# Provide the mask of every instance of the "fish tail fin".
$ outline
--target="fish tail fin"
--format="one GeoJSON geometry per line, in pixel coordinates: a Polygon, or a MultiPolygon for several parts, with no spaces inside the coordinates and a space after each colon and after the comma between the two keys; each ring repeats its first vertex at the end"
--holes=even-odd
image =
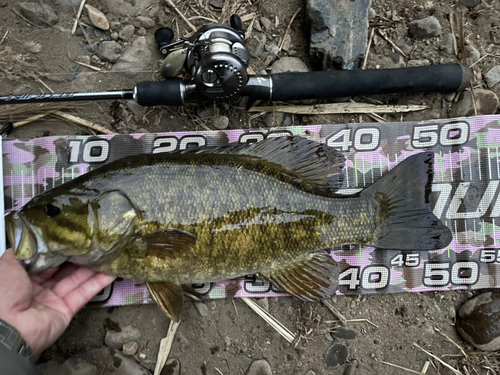
{"type": "Polygon", "coordinates": [[[367,245],[385,249],[425,251],[445,248],[452,240],[451,231],[430,211],[429,202],[433,177],[433,170],[434,154],[430,152],[425,152],[409,157],[371,186],[362,192],[362,196],[378,203],[378,208],[379,223],[372,238],[367,245]]]}

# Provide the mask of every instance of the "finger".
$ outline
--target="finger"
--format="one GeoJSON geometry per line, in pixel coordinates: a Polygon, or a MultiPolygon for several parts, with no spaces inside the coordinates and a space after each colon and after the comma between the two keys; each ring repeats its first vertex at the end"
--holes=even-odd
{"type": "Polygon", "coordinates": [[[84,267],[81,267],[63,279],[59,281],[52,287],[52,291],[61,298],[63,298],[69,293],[80,287],[95,276],[98,272],[84,267]]]}
{"type": "Polygon", "coordinates": [[[52,278],[44,282],[42,285],[44,288],[48,288],[50,289],[54,287],[57,283],[67,278],[72,274],[82,267],[82,266],[77,265],[69,263],[65,263],[60,267],[58,272],[54,274],[52,278]]]}
{"type": "Polygon", "coordinates": [[[55,267],[43,271],[35,275],[32,275],[30,278],[33,283],[39,285],[51,279],[55,273],[59,270],[59,267],[55,267]]]}
{"type": "Polygon", "coordinates": [[[64,300],[69,309],[72,311],[73,315],[77,313],[84,306],[96,295],[103,289],[114,281],[117,277],[102,273],[97,273],[95,276],[76,289],[69,293],[64,297],[64,300]]]}

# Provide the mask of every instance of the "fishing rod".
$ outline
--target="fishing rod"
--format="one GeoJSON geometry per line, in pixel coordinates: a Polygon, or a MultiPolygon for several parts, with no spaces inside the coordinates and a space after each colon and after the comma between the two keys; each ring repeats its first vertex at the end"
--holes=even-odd
{"type": "Polygon", "coordinates": [[[458,64],[447,64],[419,67],[371,70],[296,72],[265,75],[248,75],[247,71],[250,61],[250,54],[244,44],[245,38],[240,17],[235,14],[230,17],[230,25],[216,24],[204,25],[189,38],[184,38],[172,43],[174,32],[169,28],[161,28],[154,32],[159,51],[166,56],[159,70],[164,80],[139,82],[135,88],[113,91],[48,93],[0,96],[0,105],[10,104],[127,99],[133,99],[142,106],[154,106],[159,105],[180,106],[188,101],[209,100],[222,101],[241,96],[249,96],[247,109],[257,100],[280,101],[315,99],[326,99],[364,95],[410,92],[445,92],[462,91],[469,85],[471,74],[469,67],[458,64]],[[176,77],[183,67],[192,77],[186,80],[176,77]]]}

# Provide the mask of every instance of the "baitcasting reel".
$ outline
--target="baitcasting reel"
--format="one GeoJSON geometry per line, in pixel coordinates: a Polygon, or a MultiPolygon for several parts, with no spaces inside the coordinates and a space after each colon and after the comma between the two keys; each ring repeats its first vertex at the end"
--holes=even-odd
{"type": "Polygon", "coordinates": [[[219,24],[204,25],[195,34],[188,38],[182,38],[178,42],[170,43],[173,37],[173,31],[169,28],[160,28],[154,33],[160,52],[166,55],[159,71],[165,79],[175,78],[183,67],[192,75],[192,83],[196,86],[198,93],[203,97],[214,100],[225,100],[239,95],[246,85],[248,78],[246,70],[250,62],[250,54],[244,44],[244,35],[241,18],[235,14],[230,19],[230,26],[219,24]]]}

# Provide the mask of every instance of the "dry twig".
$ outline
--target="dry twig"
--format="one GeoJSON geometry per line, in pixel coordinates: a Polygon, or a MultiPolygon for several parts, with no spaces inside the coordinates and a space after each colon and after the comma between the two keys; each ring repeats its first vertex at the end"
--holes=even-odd
{"type": "Polygon", "coordinates": [[[377,33],[389,43],[400,55],[407,59],[408,58],[406,54],[389,38],[388,38],[386,34],[379,29],[377,29],[377,33]]]}
{"type": "Polygon", "coordinates": [[[329,103],[327,104],[301,105],[279,106],[259,106],[250,108],[248,112],[279,112],[297,114],[313,115],[322,114],[357,114],[361,113],[365,114],[378,113],[395,113],[419,111],[427,109],[429,107],[422,105],[377,105],[361,103],[329,103]]]}
{"type": "Polygon", "coordinates": [[[283,47],[286,37],[291,26],[293,22],[296,17],[300,12],[302,10],[301,6],[300,8],[298,8],[292,17],[288,25],[279,48],[279,51],[281,51],[283,47]]]}
{"type": "Polygon", "coordinates": [[[197,31],[197,29],[187,18],[176,6],[173,2],[172,0],[166,0],[169,6],[173,8],[179,15],[188,25],[193,31],[197,31]]]}
{"type": "Polygon", "coordinates": [[[330,300],[323,300],[322,303],[338,318],[342,325],[347,326],[347,320],[333,305],[330,300]]]}
{"type": "Polygon", "coordinates": [[[372,28],[369,38],[365,54],[363,63],[361,69],[365,69],[367,62],[371,46],[372,43],[375,30],[375,28],[372,28]]]}
{"type": "Polygon", "coordinates": [[[0,45],[1,45],[7,36],[7,35],[9,31],[9,30],[8,28],[4,35],[0,41],[0,45]]]}
{"type": "Polygon", "coordinates": [[[384,361],[380,360],[379,362],[396,368],[409,372],[422,375],[422,372],[417,371],[410,369],[394,364],[384,361]]]}
{"type": "Polygon", "coordinates": [[[465,358],[467,358],[467,355],[463,348],[457,343],[453,340],[447,335],[440,330],[439,328],[435,327],[434,326],[434,330],[439,333],[443,336],[451,343],[455,346],[461,351],[465,358]]]}
{"type": "Polygon", "coordinates": [[[107,129],[102,126],[81,118],[77,116],[72,115],[59,111],[55,111],[54,114],[58,116],[73,122],[87,127],[97,131],[101,133],[111,135],[118,134],[107,129]]]}
{"type": "Polygon", "coordinates": [[[73,25],[71,33],[74,35],[76,31],[77,25],[78,27],[79,20],[83,11],[83,9],[85,5],[86,0],[82,0],[79,7],[74,24],[73,25]]]}
{"type": "Polygon", "coordinates": [[[413,345],[425,353],[429,356],[433,358],[439,362],[444,366],[454,373],[456,375],[464,375],[458,370],[457,370],[444,361],[442,360],[438,357],[424,349],[422,347],[415,343],[413,343],[413,345]]]}

